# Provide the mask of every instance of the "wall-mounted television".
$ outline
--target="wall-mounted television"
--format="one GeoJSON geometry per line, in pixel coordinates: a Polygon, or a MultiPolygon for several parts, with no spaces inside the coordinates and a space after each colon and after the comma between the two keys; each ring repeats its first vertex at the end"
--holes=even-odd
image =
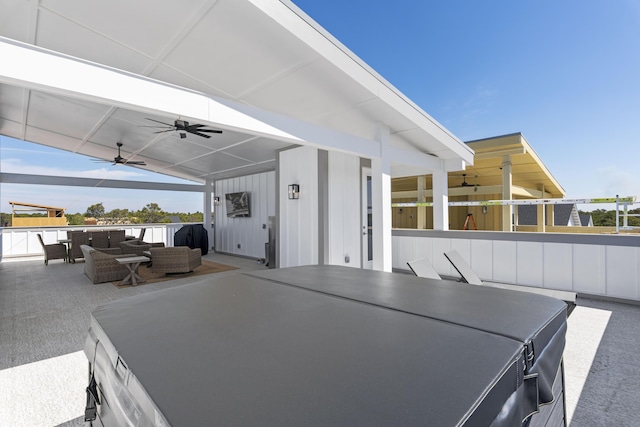
{"type": "Polygon", "coordinates": [[[226,207],[227,211],[227,217],[237,218],[238,217],[250,217],[250,212],[249,193],[245,192],[238,192],[234,193],[229,193],[225,194],[226,207]]]}

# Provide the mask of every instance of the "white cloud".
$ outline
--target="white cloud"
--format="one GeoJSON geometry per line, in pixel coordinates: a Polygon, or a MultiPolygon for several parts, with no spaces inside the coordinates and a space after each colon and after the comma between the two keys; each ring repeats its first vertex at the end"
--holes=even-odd
{"type": "Polygon", "coordinates": [[[53,166],[49,167],[26,164],[21,159],[11,158],[0,160],[0,170],[6,173],[16,173],[34,175],[63,176],[69,176],[85,178],[125,180],[145,176],[129,167],[102,167],[95,169],[72,171],[68,169],[53,166]]]}
{"type": "Polygon", "coordinates": [[[632,172],[622,170],[614,166],[607,166],[596,170],[596,185],[597,189],[596,193],[612,195],[610,197],[617,195],[621,196],[640,196],[640,181],[634,176],[632,172]]]}

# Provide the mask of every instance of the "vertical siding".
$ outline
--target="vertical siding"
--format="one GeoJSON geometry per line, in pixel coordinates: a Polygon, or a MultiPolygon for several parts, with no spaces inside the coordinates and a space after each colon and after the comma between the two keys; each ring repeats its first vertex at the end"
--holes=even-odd
{"type": "Polygon", "coordinates": [[[268,216],[275,216],[275,172],[268,172],[229,179],[216,181],[214,188],[215,196],[220,198],[220,205],[214,206],[215,228],[215,247],[217,251],[229,253],[256,258],[265,258],[265,244],[268,240],[268,216]],[[246,218],[229,218],[226,211],[225,194],[245,191],[249,193],[250,217],[246,218]]]}
{"type": "Polygon", "coordinates": [[[361,212],[360,161],[358,157],[335,152],[329,152],[328,201],[328,223],[329,231],[328,236],[329,256],[328,263],[334,265],[342,265],[356,267],[361,267],[361,212]],[[344,259],[349,256],[349,263],[344,259]]]}
{"type": "Polygon", "coordinates": [[[318,196],[318,150],[311,147],[300,147],[293,149],[281,151],[279,155],[279,179],[278,186],[281,196],[279,202],[278,250],[279,267],[317,264],[319,259],[318,248],[319,241],[318,196]],[[287,194],[288,184],[298,184],[300,188],[300,198],[296,200],[289,200],[287,194]]]}

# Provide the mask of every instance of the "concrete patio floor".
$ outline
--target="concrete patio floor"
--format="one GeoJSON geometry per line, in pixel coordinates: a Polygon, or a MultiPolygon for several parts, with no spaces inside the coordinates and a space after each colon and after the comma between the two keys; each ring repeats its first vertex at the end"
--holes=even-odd
{"type": "MultiPolygon", "coordinates": [[[[0,263],[0,426],[84,426],[83,417],[87,379],[87,360],[82,351],[90,312],[101,304],[130,296],[183,285],[196,281],[237,274],[241,272],[266,268],[253,260],[210,253],[205,259],[238,267],[238,269],[213,275],[148,284],[142,286],[119,289],[108,283],[93,286],[83,274],[84,263],[66,264],[61,261],[52,261],[47,268],[40,259],[9,259],[0,263]]],[[[637,356],[640,352],[640,306],[578,297],[576,306],[568,321],[567,344],[564,356],[565,366],[567,414],[572,426],[638,426],[636,414],[640,412],[640,363],[637,356]]]]}

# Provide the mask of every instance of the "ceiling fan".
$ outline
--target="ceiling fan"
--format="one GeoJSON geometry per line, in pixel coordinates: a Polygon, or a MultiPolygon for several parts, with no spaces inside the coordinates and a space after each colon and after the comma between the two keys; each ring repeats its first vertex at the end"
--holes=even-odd
{"type": "Polygon", "coordinates": [[[475,185],[473,184],[467,183],[466,180],[466,174],[462,174],[463,180],[462,184],[461,182],[461,187],[470,187],[475,185]]]}
{"type": "MultiPolygon", "coordinates": [[[[466,182],[466,174],[462,174],[463,180],[463,181],[460,186],[463,187],[474,187],[474,192],[477,192],[477,186],[478,188],[479,184],[473,184],[466,182]]],[[[478,178],[478,175],[475,175],[474,178],[478,178]]]]}
{"type": "Polygon", "coordinates": [[[98,162],[110,162],[114,165],[141,165],[143,166],[147,164],[143,161],[130,161],[126,159],[121,156],[121,148],[124,144],[120,142],[117,142],[118,151],[118,155],[113,159],[113,161],[93,159],[93,161],[98,162]]]}
{"type": "Polygon", "coordinates": [[[179,119],[175,120],[173,125],[153,119],[147,118],[148,120],[164,125],[162,126],[150,126],[148,127],[165,128],[162,130],[157,131],[153,133],[161,133],[174,131],[178,131],[180,134],[180,138],[183,139],[187,137],[187,133],[189,133],[206,138],[212,137],[206,133],[213,133],[220,134],[224,131],[213,129],[205,129],[206,125],[200,124],[190,124],[189,122],[179,119]]]}

